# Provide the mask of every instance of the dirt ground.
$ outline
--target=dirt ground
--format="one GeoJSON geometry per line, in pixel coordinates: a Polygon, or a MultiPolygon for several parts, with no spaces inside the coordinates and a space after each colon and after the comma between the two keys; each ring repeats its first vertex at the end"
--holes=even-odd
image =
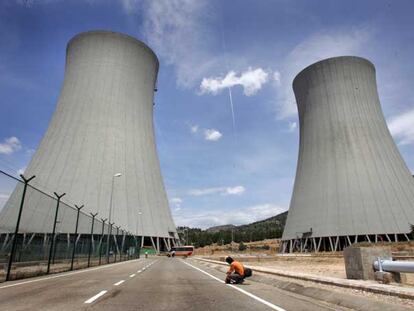
{"type": "MultiPolygon", "coordinates": [[[[247,248],[243,251],[239,251],[239,244],[235,243],[226,245],[213,245],[202,248],[196,249],[196,255],[204,256],[216,260],[223,260],[224,256],[231,255],[248,265],[257,266],[261,266],[284,271],[339,278],[346,279],[346,272],[342,252],[330,253],[323,253],[284,255],[278,254],[280,240],[276,239],[257,241],[258,242],[245,243],[247,248]]],[[[359,246],[386,246],[391,247],[394,256],[399,256],[397,260],[407,260],[414,261],[414,242],[389,243],[378,243],[376,244],[360,243],[359,246]]],[[[406,281],[405,286],[414,286],[414,274],[404,274],[406,281]]]]}

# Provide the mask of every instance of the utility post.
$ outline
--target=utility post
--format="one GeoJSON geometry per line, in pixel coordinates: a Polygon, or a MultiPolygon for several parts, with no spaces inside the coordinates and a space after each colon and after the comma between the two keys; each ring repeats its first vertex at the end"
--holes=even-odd
{"type": "Polygon", "coordinates": [[[70,270],[73,270],[74,257],[75,257],[77,235],[79,219],[80,210],[85,206],[83,205],[80,206],[80,207],[75,204],[75,206],[77,210],[77,218],[76,222],[73,246],[72,252],[71,265],[70,270]]]}
{"type": "Polygon", "coordinates": [[[101,218],[102,224],[102,229],[100,242],[99,251],[99,265],[101,265],[102,250],[102,246],[104,235],[104,229],[105,223],[107,220],[107,218],[103,219],[104,218],[101,218]]]}
{"type": "Polygon", "coordinates": [[[52,257],[55,239],[55,235],[57,218],[58,214],[59,206],[61,199],[66,193],[59,195],[55,192],[54,193],[54,194],[57,198],[57,203],[56,208],[54,221],[51,239],[51,243],[49,253],[47,268],[47,272],[45,273],[49,274],[50,270],[51,257],[52,257]]]}
{"type": "Polygon", "coordinates": [[[24,185],[21,201],[17,220],[15,228],[15,231],[13,236],[12,247],[10,255],[8,262],[6,278],[6,281],[9,281],[10,277],[11,268],[15,254],[16,250],[17,241],[17,237],[19,229],[22,212],[28,184],[31,180],[35,178],[35,175],[34,175],[28,179],[26,179],[21,173],[20,176],[23,179],[24,185]]]}
{"type": "Polygon", "coordinates": [[[91,254],[93,239],[94,222],[95,218],[98,214],[99,213],[92,214],[94,213],[90,213],[91,217],[92,215],[92,220],[91,231],[89,247],[88,254],[88,263],[87,267],[90,267],[90,262],[91,254]]]}

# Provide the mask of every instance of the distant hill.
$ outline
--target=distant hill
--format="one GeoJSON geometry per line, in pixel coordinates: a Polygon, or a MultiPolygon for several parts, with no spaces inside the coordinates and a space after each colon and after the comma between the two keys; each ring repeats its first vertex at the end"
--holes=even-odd
{"type": "Polygon", "coordinates": [[[178,227],[177,230],[182,240],[187,244],[192,244],[198,247],[213,244],[211,243],[224,244],[229,244],[232,240],[238,243],[242,241],[244,242],[253,241],[258,241],[266,239],[279,238],[282,236],[283,230],[285,225],[288,212],[284,212],[275,216],[249,224],[237,226],[230,224],[220,226],[216,226],[203,230],[198,228],[178,227]]]}
{"type": "Polygon", "coordinates": [[[216,232],[230,230],[245,230],[263,228],[271,227],[273,228],[277,228],[283,231],[286,221],[288,212],[287,211],[282,213],[260,221],[254,222],[250,224],[236,226],[236,225],[231,224],[216,226],[206,229],[207,232],[216,232]]]}
{"type": "Polygon", "coordinates": [[[288,213],[288,211],[282,213],[260,221],[254,222],[253,223],[239,226],[236,226],[240,229],[251,229],[263,227],[267,227],[271,226],[272,227],[276,227],[283,231],[286,221],[288,213]]]}
{"type": "Polygon", "coordinates": [[[231,230],[237,228],[237,226],[230,224],[226,224],[228,225],[223,225],[211,227],[205,230],[208,232],[217,232],[227,230],[231,230]]]}

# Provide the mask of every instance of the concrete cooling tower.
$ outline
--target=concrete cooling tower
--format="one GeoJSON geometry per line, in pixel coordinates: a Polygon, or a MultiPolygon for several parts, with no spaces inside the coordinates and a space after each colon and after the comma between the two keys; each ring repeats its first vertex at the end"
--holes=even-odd
{"type": "MultiPolygon", "coordinates": [[[[48,193],[66,193],[64,201],[79,205],[84,204],[83,213],[98,213],[99,218],[108,218],[118,226],[138,236],[175,240],[177,235],[164,187],[156,149],[153,125],[153,101],[159,63],[155,54],[148,46],[134,38],[122,34],[103,31],[92,31],[77,35],[69,41],[67,48],[65,77],[56,109],[48,129],[39,147],[25,172],[25,176],[37,175],[30,184],[48,193]]],[[[20,228],[21,232],[51,232],[51,223],[50,218],[54,213],[55,203],[46,202],[45,196],[31,194],[26,200],[20,228]]],[[[20,195],[13,194],[0,214],[0,227],[14,226],[16,222],[17,206],[20,202],[20,195]]],[[[63,209],[59,216],[61,232],[73,232],[75,217],[68,220],[63,209]]],[[[90,233],[90,221],[79,227],[80,233],[90,233]]]]}
{"type": "Polygon", "coordinates": [[[377,91],[375,69],[372,63],[365,59],[357,57],[337,57],[318,62],[306,68],[295,77],[293,87],[296,98],[300,123],[300,138],[299,155],[295,183],[286,225],[283,235],[282,252],[305,251],[332,251],[339,250],[356,242],[394,241],[407,240],[410,230],[410,224],[414,224],[414,181],[395,144],[387,127],[381,108],[377,91]]]}

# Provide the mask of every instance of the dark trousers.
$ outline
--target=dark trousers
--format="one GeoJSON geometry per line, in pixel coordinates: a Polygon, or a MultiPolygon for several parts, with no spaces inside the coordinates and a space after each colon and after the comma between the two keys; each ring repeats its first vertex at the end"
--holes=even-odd
{"type": "Polygon", "coordinates": [[[243,282],[244,280],[244,276],[242,276],[236,273],[232,273],[226,277],[225,283],[228,284],[239,284],[243,282]]]}

